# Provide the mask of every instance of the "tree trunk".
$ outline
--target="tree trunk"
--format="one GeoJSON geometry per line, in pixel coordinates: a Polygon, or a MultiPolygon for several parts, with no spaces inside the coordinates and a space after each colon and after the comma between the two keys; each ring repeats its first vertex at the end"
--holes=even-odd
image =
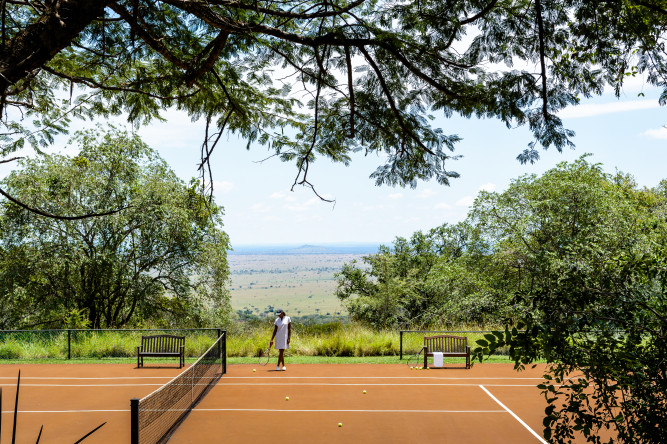
{"type": "Polygon", "coordinates": [[[39,69],[46,64],[57,54],[69,45],[80,34],[82,30],[98,17],[102,17],[106,3],[102,0],[61,0],[57,2],[46,2],[45,12],[39,19],[8,40],[0,50],[0,91],[3,95],[10,86],[24,78],[29,73],[39,69]]]}

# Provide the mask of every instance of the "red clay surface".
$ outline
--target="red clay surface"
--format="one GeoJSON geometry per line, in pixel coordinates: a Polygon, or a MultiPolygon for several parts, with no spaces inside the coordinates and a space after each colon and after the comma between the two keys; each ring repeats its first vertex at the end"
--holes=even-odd
{"type": "MultiPolygon", "coordinates": [[[[286,372],[276,372],[272,365],[229,365],[228,372],[189,415],[172,436],[170,443],[254,443],[279,439],[291,443],[490,443],[540,443],[545,402],[535,386],[541,381],[542,367],[516,373],[510,364],[475,365],[472,369],[410,370],[405,364],[387,365],[340,364],[336,365],[289,364],[286,372]]],[[[137,368],[133,365],[98,364],[94,365],[28,365],[0,365],[0,383],[3,389],[1,442],[10,442],[17,372],[21,371],[17,443],[34,442],[43,423],[42,443],[72,443],[103,422],[108,423],[83,442],[87,443],[128,443],[130,423],[129,404],[132,397],[142,398],[181,372],[176,368],[137,368]]]]}

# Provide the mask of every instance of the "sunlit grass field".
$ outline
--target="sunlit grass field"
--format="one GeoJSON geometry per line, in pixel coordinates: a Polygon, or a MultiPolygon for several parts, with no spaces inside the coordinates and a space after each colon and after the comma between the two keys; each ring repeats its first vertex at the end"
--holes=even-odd
{"type": "Polygon", "coordinates": [[[298,255],[229,255],[232,283],[230,288],[232,308],[236,311],[240,310],[256,316],[272,316],[273,310],[277,307],[283,308],[292,317],[312,315],[333,316],[344,316],[346,312],[334,293],[337,283],[334,274],[342,268],[343,264],[356,259],[360,260],[362,255],[346,254],[302,254],[298,255]]]}
{"type": "MultiPolygon", "coordinates": [[[[331,362],[341,359],[345,362],[359,362],[398,363],[401,350],[400,332],[395,330],[375,330],[352,323],[333,322],[325,324],[305,325],[294,324],[291,344],[288,356],[296,362],[331,362]]],[[[70,362],[133,362],[136,358],[136,347],[140,344],[142,334],[156,333],[117,330],[113,331],[76,331],[71,338],[70,362]]],[[[3,334],[0,343],[0,362],[46,362],[51,360],[68,362],[68,344],[66,332],[42,332],[36,331],[17,334],[3,334]]],[[[227,355],[231,362],[255,362],[258,354],[268,346],[273,326],[271,320],[259,322],[233,324],[227,332],[227,355]]],[[[215,331],[174,331],[170,333],[186,336],[186,356],[192,361],[205,352],[214,340],[215,331]]],[[[420,350],[424,336],[431,333],[404,333],[402,349],[404,360],[420,350]]],[[[478,331],[474,332],[467,327],[466,333],[457,332],[453,334],[468,336],[468,344],[474,349],[476,340],[483,337],[484,332],[478,331]]]]}

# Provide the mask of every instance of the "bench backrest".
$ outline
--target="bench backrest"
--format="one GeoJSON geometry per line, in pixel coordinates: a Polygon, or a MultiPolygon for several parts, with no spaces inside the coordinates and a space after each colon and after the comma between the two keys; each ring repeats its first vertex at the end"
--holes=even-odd
{"type": "Polygon", "coordinates": [[[440,335],[438,336],[424,337],[424,344],[428,349],[429,352],[438,352],[449,353],[466,352],[467,344],[467,337],[454,336],[448,335],[440,335]]]}
{"type": "Polygon", "coordinates": [[[147,352],[159,353],[168,352],[176,352],[180,351],[180,347],[185,345],[185,336],[163,335],[154,335],[152,336],[142,336],[142,351],[147,352]]]}

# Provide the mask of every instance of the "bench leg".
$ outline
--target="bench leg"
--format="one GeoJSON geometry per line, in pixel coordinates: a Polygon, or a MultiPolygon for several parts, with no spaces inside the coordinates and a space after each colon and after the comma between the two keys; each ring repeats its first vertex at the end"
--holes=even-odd
{"type": "Polygon", "coordinates": [[[424,355],[424,363],[423,367],[424,369],[428,368],[428,347],[424,347],[424,351],[423,349],[424,355]]]}

